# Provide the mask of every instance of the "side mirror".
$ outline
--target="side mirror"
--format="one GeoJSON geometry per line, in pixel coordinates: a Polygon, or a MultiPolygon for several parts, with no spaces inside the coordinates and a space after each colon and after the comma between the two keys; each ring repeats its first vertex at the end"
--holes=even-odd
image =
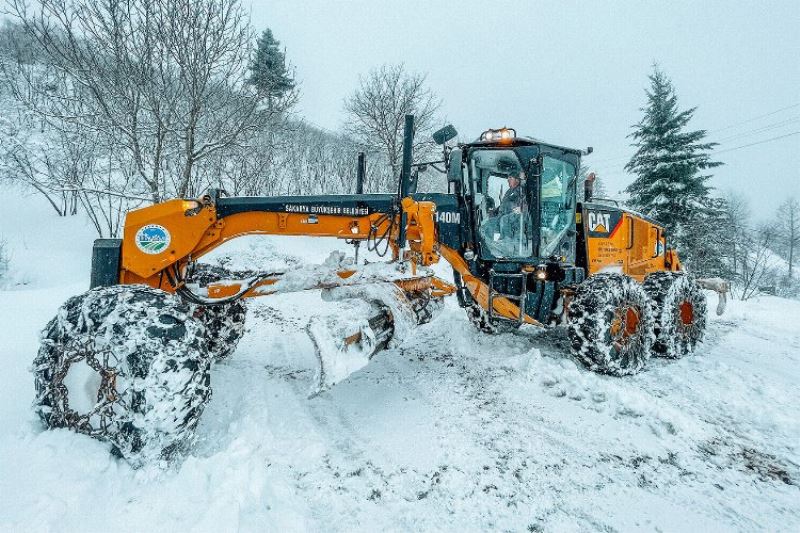
{"type": "Polygon", "coordinates": [[[450,151],[449,158],[449,164],[447,168],[447,174],[448,182],[453,183],[453,182],[462,183],[463,181],[462,158],[462,148],[455,148],[450,151]]]}
{"type": "Polygon", "coordinates": [[[586,177],[584,184],[584,202],[590,202],[593,197],[593,188],[594,182],[596,178],[596,174],[594,172],[590,172],[586,177]]]}
{"type": "Polygon", "coordinates": [[[447,125],[432,134],[432,138],[437,145],[442,145],[449,141],[457,136],[457,132],[455,128],[451,125],[447,125]]]}

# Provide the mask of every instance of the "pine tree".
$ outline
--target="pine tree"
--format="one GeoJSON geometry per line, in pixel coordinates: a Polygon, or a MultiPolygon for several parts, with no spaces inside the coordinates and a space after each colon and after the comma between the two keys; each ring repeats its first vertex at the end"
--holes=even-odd
{"type": "Polygon", "coordinates": [[[677,98],[671,80],[655,65],[654,70],[649,77],[652,86],[646,91],[648,103],[642,110],[645,114],[640,122],[633,126],[634,131],[630,136],[637,151],[625,168],[638,177],[625,189],[630,195],[629,204],[635,209],[654,218],[669,228],[673,239],[679,250],[688,251],[688,241],[692,232],[692,224],[709,204],[709,187],[706,183],[711,176],[701,172],[723,164],[711,160],[708,152],[718,143],[702,143],[706,135],[706,130],[684,131],[696,108],[679,112],[677,98]]]}
{"type": "Polygon", "coordinates": [[[730,223],[730,208],[727,199],[709,196],[702,201],[702,209],[695,210],[689,222],[691,231],[683,235],[681,261],[690,266],[692,272],[702,277],[718,277],[729,280],[733,279],[736,274],[734,253],[736,248],[736,229],[742,222],[730,223]]]}
{"type": "Polygon", "coordinates": [[[258,40],[255,54],[251,61],[249,66],[251,73],[248,82],[262,95],[266,96],[271,108],[274,101],[284,96],[295,88],[295,82],[290,71],[286,65],[285,52],[280,49],[280,42],[275,39],[270,29],[266,29],[258,40]]]}

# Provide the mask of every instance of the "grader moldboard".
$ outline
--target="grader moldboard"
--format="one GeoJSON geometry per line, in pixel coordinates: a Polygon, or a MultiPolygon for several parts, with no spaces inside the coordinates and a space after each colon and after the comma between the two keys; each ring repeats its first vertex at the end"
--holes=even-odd
{"type": "MultiPolygon", "coordinates": [[[[320,364],[317,389],[327,388],[361,366],[376,352],[431,318],[445,296],[455,294],[473,324],[488,335],[521,327],[565,324],[575,358],[593,371],[619,376],[638,372],[652,354],[675,358],[691,352],[704,335],[707,301],[696,280],[685,273],[660,224],[608,202],[591,200],[591,179],[586,182],[586,201],[578,202],[578,172],[581,156],[592,152],[561,147],[519,136],[511,129],[486,130],[476,142],[449,146],[456,130],[447,126],[433,136],[443,148],[443,160],[412,165],[413,116],[406,117],[403,166],[397,194],[363,194],[364,158],[360,157],[356,195],[277,197],[226,197],[215,189],[198,200],[176,199],[127,213],[123,239],[99,239],[93,247],[91,290],[68,300],[45,328],[34,366],[37,412],[47,427],[66,427],[112,443],[112,450],[136,466],[152,460],[166,459],[187,446],[210,394],[210,363],[230,356],[243,333],[246,298],[320,288],[324,298],[366,313],[361,319],[332,324],[312,317],[306,329],[317,347],[320,364]],[[337,237],[355,245],[356,261],[334,254],[322,265],[283,272],[230,272],[196,263],[200,257],[233,238],[254,234],[337,237]],[[447,175],[448,193],[416,193],[418,173],[431,167],[447,175]],[[358,264],[358,245],[364,240],[371,251],[392,255],[390,262],[358,264]],[[454,284],[434,276],[428,267],[443,258],[452,266],[454,284]]],[[[725,284],[705,282],[720,292],[723,304],[725,284]]]]}

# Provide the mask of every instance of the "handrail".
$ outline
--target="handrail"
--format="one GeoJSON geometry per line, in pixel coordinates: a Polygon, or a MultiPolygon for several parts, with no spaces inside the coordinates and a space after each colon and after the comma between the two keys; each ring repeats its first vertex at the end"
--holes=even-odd
{"type": "Polygon", "coordinates": [[[632,217],[626,213],[622,216],[627,217],[629,224],[629,243],[625,250],[631,250],[634,245],[634,228],[633,217],[632,217]]]}

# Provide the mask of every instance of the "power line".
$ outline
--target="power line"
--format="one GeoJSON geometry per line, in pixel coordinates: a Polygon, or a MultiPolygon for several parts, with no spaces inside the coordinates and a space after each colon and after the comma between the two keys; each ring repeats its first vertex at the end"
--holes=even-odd
{"type": "MultiPolygon", "coordinates": [[[[762,118],[768,117],[784,111],[798,107],[800,107],[800,103],[796,103],[761,115],[754,117],[713,130],[708,131],[707,134],[717,133],[731,129],[741,125],[753,122],[762,118]]],[[[625,155],[622,156],[614,157],[597,160],[593,163],[608,163],[628,158],[631,156],[625,155]]],[[[745,132],[741,132],[730,137],[725,138],[725,140],[731,140],[740,135],[745,136],[745,132]]],[[[762,127],[773,126],[773,124],[762,127]]]]}
{"type": "Polygon", "coordinates": [[[716,133],[737,127],[737,126],[749,123],[757,120],[763,118],[776,114],[783,111],[797,107],[800,107],[800,103],[796,103],[776,110],[768,113],[739,122],[708,132],[711,133],[716,133]]]}
{"type": "Polygon", "coordinates": [[[722,143],[732,140],[775,129],[792,124],[800,120],[800,116],[796,116],[779,122],[768,124],[752,130],[749,130],[716,140],[715,142],[722,143]]]}
{"type": "MultiPolygon", "coordinates": [[[[794,132],[747,144],[713,152],[708,156],[715,156],[719,154],[730,152],[749,147],[767,143],[775,141],[800,134],[800,130],[794,132]]],[[[590,167],[599,173],[613,169],[619,169],[619,167],[615,165],[611,166],[601,167],[590,167]]],[[[696,157],[689,157],[687,158],[675,159],[667,162],[671,164],[676,164],[696,159],[696,157]]]]}
{"type": "Polygon", "coordinates": [[[760,141],[728,149],[718,151],[714,152],[714,155],[729,152],[748,147],[762,144],[770,142],[789,137],[795,135],[800,134],[800,130],[793,132],[783,135],[760,141]]]}

